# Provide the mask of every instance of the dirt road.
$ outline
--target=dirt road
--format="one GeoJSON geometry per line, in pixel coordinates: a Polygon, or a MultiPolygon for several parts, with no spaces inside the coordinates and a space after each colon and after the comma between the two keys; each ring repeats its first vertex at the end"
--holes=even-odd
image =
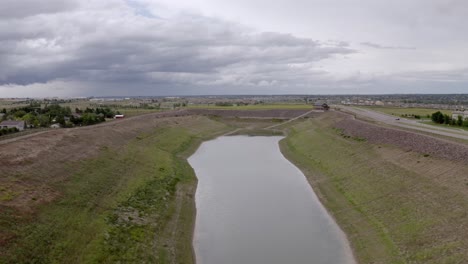
{"type": "Polygon", "coordinates": [[[270,129],[286,124],[298,119],[306,116],[314,112],[316,112],[316,110],[313,110],[309,111],[305,113],[293,118],[288,120],[288,121],[278,124],[268,127],[265,129],[270,129]]]}
{"type": "Polygon", "coordinates": [[[386,114],[366,109],[358,108],[356,107],[340,106],[341,110],[344,112],[355,114],[356,116],[361,117],[367,118],[375,121],[394,126],[416,130],[430,133],[445,136],[461,139],[468,140],[468,131],[451,129],[447,128],[433,126],[421,123],[417,121],[401,118],[386,114]]]}

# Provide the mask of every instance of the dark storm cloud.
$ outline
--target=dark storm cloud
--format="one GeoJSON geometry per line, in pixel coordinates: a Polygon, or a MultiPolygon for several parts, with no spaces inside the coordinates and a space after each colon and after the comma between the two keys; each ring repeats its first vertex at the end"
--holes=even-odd
{"type": "Polygon", "coordinates": [[[73,10],[66,9],[67,5],[54,6],[54,2],[49,2],[50,8],[42,7],[38,12],[59,12],[35,17],[32,12],[12,14],[6,19],[2,18],[0,24],[0,84],[16,84],[25,85],[60,80],[98,82],[117,82],[134,83],[134,87],[151,84],[223,85],[271,85],[283,81],[291,81],[291,77],[300,78],[311,78],[311,64],[330,57],[354,52],[342,43],[338,45],[324,45],[310,39],[272,32],[264,33],[255,32],[235,24],[212,18],[190,14],[180,14],[164,19],[139,15],[135,13],[131,6],[124,5],[119,1],[115,1],[116,5],[108,9],[97,6],[88,6],[73,10]],[[14,25],[15,30],[9,28],[8,24],[14,25]],[[22,19],[11,19],[25,16],[29,16],[22,19]]]}
{"type": "Polygon", "coordinates": [[[467,38],[464,32],[466,28],[468,5],[465,0],[431,1],[421,0],[392,2],[367,0],[344,3],[340,0],[321,1],[315,0],[277,0],[285,5],[270,5],[273,17],[269,17],[263,0],[204,0],[196,1],[172,0],[1,0],[0,5],[0,96],[61,95],[163,94],[244,93],[346,93],[365,92],[387,93],[421,91],[433,92],[443,85],[452,92],[465,91],[463,87],[468,81],[466,68],[467,38]],[[241,22],[249,23],[259,17],[268,22],[263,32],[223,19],[237,16],[241,22]],[[183,6],[209,8],[205,12],[183,11],[183,6]],[[283,32],[296,32],[297,35],[275,32],[278,28],[283,32]],[[218,12],[210,12],[212,6],[218,6],[218,12]],[[229,8],[233,5],[243,6],[243,9],[229,8]],[[164,7],[161,1],[177,9],[164,7]],[[216,14],[216,18],[201,14],[216,14]],[[401,46],[388,43],[401,43],[401,46]]]}
{"type": "Polygon", "coordinates": [[[78,6],[76,1],[70,0],[2,0],[0,4],[1,5],[0,12],[0,16],[2,19],[15,18],[15,19],[22,18],[29,16],[41,14],[62,12],[63,11],[72,9],[78,6]]]}

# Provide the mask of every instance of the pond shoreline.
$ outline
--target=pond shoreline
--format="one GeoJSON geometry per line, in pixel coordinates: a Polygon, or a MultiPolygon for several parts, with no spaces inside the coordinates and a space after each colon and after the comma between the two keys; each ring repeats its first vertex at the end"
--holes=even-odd
{"type": "MultiPolygon", "coordinates": [[[[200,259],[203,251],[205,263],[215,263],[225,257],[230,260],[238,258],[232,263],[250,261],[254,259],[258,262],[264,261],[273,256],[267,255],[275,255],[275,251],[271,252],[262,247],[262,244],[256,244],[253,251],[259,251],[252,253],[251,249],[242,251],[242,239],[248,238],[255,240],[257,232],[236,236],[236,232],[242,233],[244,229],[255,228],[255,230],[271,230],[275,230],[274,232],[260,233],[263,239],[263,236],[270,237],[267,244],[271,244],[273,240],[275,245],[289,245],[285,247],[281,247],[280,251],[285,249],[290,254],[295,252],[300,254],[289,255],[289,258],[294,257],[301,262],[305,263],[312,259],[322,258],[322,262],[329,263],[329,258],[340,258],[340,260],[335,259],[334,263],[347,263],[352,264],[356,263],[347,237],[327,210],[318,197],[302,171],[282,153],[279,142],[285,137],[278,138],[275,146],[270,143],[262,143],[267,137],[257,137],[264,139],[253,141],[249,139],[253,137],[242,136],[237,137],[247,139],[248,145],[243,145],[239,143],[233,143],[233,136],[228,137],[219,137],[213,140],[204,142],[191,157],[187,160],[194,170],[198,180],[195,203],[197,215],[195,219],[193,239],[193,249],[195,253],[195,261],[200,259]],[[257,179],[251,179],[254,181],[247,186],[242,182],[235,182],[251,176],[242,176],[244,172],[248,174],[249,170],[244,171],[242,166],[236,166],[244,163],[243,156],[249,151],[231,154],[234,149],[233,144],[240,144],[242,151],[252,145],[270,144],[270,148],[277,149],[276,153],[271,154],[263,153],[268,156],[262,158],[271,159],[274,155],[276,159],[280,159],[283,167],[275,168],[281,172],[277,175],[267,173],[257,179]],[[269,202],[262,204],[273,199],[279,208],[272,211],[265,210],[259,215],[251,214],[249,207],[256,208],[263,208],[263,206],[269,207],[269,202]],[[216,171],[216,166],[223,166],[226,171],[222,176],[217,173],[215,178],[211,178],[209,187],[207,187],[206,176],[209,171],[213,169],[216,171]],[[206,160],[208,152],[213,151],[213,144],[220,144],[220,142],[225,142],[221,144],[231,144],[227,149],[220,150],[213,156],[210,159],[206,160]],[[217,183],[213,186],[213,181],[223,181],[228,180],[230,188],[243,192],[243,194],[233,193],[233,196],[229,196],[229,191],[217,183]],[[287,214],[292,218],[288,218],[290,224],[279,222],[275,216],[277,212],[283,213],[291,211],[292,214],[287,214]],[[287,195],[288,199],[284,199],[281,193],[285,194],[295,189],[288,191],[283,186],[290,188],[300,188],[294,191],[294,196],[287,195]],[[216,213],[216,217],[207,216],[207,208],[216,213]],[[306,245],[307,250],[297,251],[297,245],[306,245]],[[239,229],[228,230],[231,225],[238,225],[243,226],[239,229]],[[246,203],[245,197],[249,197],[249,195],[254,195],[255,199],[246,203]],[[241,163],[236,165],[235,169],[230,170],[233,160],[241,163]],[[277,183],[284,181],[286,179],[287,185],[279,184],[280,187],[272,187],[277,183]],[[256,223],[256,218],[262,219],[262,217],[269,220],[260,223],[256,223]],[[231,209],[226,209],[226,205],[219,201],[228,201],[227,205],[231,205],[231,209]],[[219,156],[225,152],[230,153],[224,156],[229,158],[226,160],[219,156]],[[206,164],[211,164],[200,167],[200,158],[206,164]],[[217,228],[216,224],[220,225],[219,221],[221,221],[222,229],[217,228]],[[234,204],[240,202],[244,205],[239,207],[234,204]],[[265,185],[265,179],[268,179],[270,185],[265,185]],[[225,255],[217,255],[217,252],[224,252],[225,255]],[[272,191],[271,196],[265,196],[265,191],[267,194],[272,191]],[[222,238],[226,235],[230,236],[228,240],[222,238]],[[337,255],[333,248],[342,253],[337,255]],[[236,175],[234,179],[229,175],[230,173],[236,175]],[[283,177],[292,173],[289,179],[283,177]],[[334,253],[327,253],[326,250],[332,250],[334,253]],[[209,240],[211,247],[206,247],[209,240]],[[212,248],[215,244],[218,250],[212,248]],[[310,186],[303,186],[306,182],[310,186]],[[206,188],[211,190],[207,194],[206,188]],[[320,232],[311,234],[313,233],[308,234],[308,232],[320,232]],[[306,201],[312,199],[310,204],[306,201]],[[257,187],[262,188],[257,192],[257,187]],[[305,239],[294,242],[297,239],[305,239]],[[211,261],[205,261],[208,257],[211,261]],[[214,166],[214,168],[208,168],[206,167],[214,166]],[[286,249],[293,246],[291,250],[286,249]],[[210,234],[208,241],[207,234],[210,234]],[[275,235],[279,236],[275,240],[275,235]],[[320,248],[326,246],[321,251],[320,248]],[[245,257],[249,253],[252,255],[245,257]],[[214,164],[223,164],[221,165],[212,165],[214,164]],[[241,189],[235,187],[238,185],[241,189]],[[217,233],[213,231],[218,229],[217,233]],[[221,217],[222,221],[217,218],[221,217]],[[215,160],[211,160],[214,156],[215,160]],[[203,201],[202,205],[199,201],[203,201]],[[310,223],[315,217],[316,219],[310,223]],[[221,158],[217,161],[216,158],[221,158]],[[280,206],[283,202],[283,207],[280,206]],[[212,260],[217,258],[217,261],[212,260]],[[270,254],[265,253],[270,252],[270,254]]],[[[248,162],[261,162],[262,159],[255,161],[251,160],[248,162]]],[[[259,166],[255,171],[258,170],[263,170],[259,166]]],[[[258,152],[255,157],[260,157],[258,152]]],[[[245,164],[246,168],[252,168],[245,164]]]]}
{"type": "Polygon", "coordinates": [[[281,153],[284,157],[288,161],[301,171],[313,192],[319,201],[325,212],[336,224],[339,230],[343,240],[347,243],[348,247],[346,253],[349,258],[347,264],[358,264],[357,260],[355,256],[353,247],[348,236],[341,227],[339,223],[333,214],[327,209],[323,203],[323,198],[314,187],[313,182],[311,178],[307,176],[305,169],[298,166],[295,161],[292,157],[287,155],[287,151],[291,151],[284,148],[287,148],[286,144],[287,136],[279,142],[279,146],[281,153]]]}

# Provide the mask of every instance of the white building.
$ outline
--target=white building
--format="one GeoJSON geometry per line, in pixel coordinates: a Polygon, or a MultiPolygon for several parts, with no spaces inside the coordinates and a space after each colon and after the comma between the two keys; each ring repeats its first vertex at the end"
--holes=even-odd
{"type": "Polygon", "coordinates": [[[463,119],[464,120],[468,118],[468,111],[466,110],[462,110],[464,111],[454,111],[452,114],[452,119],[458,119],[458,116],[461,116],[463,119]]]}
{"type": "Polygon", "coordinates": [[[4,121],[0,123],[0,129],[16,128],[20,131],[23,131],[25,128],[25,122],[23,121],[4,121]]]}

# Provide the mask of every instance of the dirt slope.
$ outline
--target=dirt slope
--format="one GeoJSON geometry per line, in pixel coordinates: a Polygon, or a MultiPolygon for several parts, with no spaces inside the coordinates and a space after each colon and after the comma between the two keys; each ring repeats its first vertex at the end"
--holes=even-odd
{"type": "Polygon", "coordinates": [[[457,143],[429,136],[401,130],[383,127],[366,122],[349,118],[347,118],[335,124],[336,127],[344,130],[345,134],[352,136],[352,137],[363,138],[372,143],[381,144],[388,144],[396,146],[408,151],[415,151],[424,154],[450,160],[464,162],[468,164],[468,146],[461,143],[457,143]]]}

